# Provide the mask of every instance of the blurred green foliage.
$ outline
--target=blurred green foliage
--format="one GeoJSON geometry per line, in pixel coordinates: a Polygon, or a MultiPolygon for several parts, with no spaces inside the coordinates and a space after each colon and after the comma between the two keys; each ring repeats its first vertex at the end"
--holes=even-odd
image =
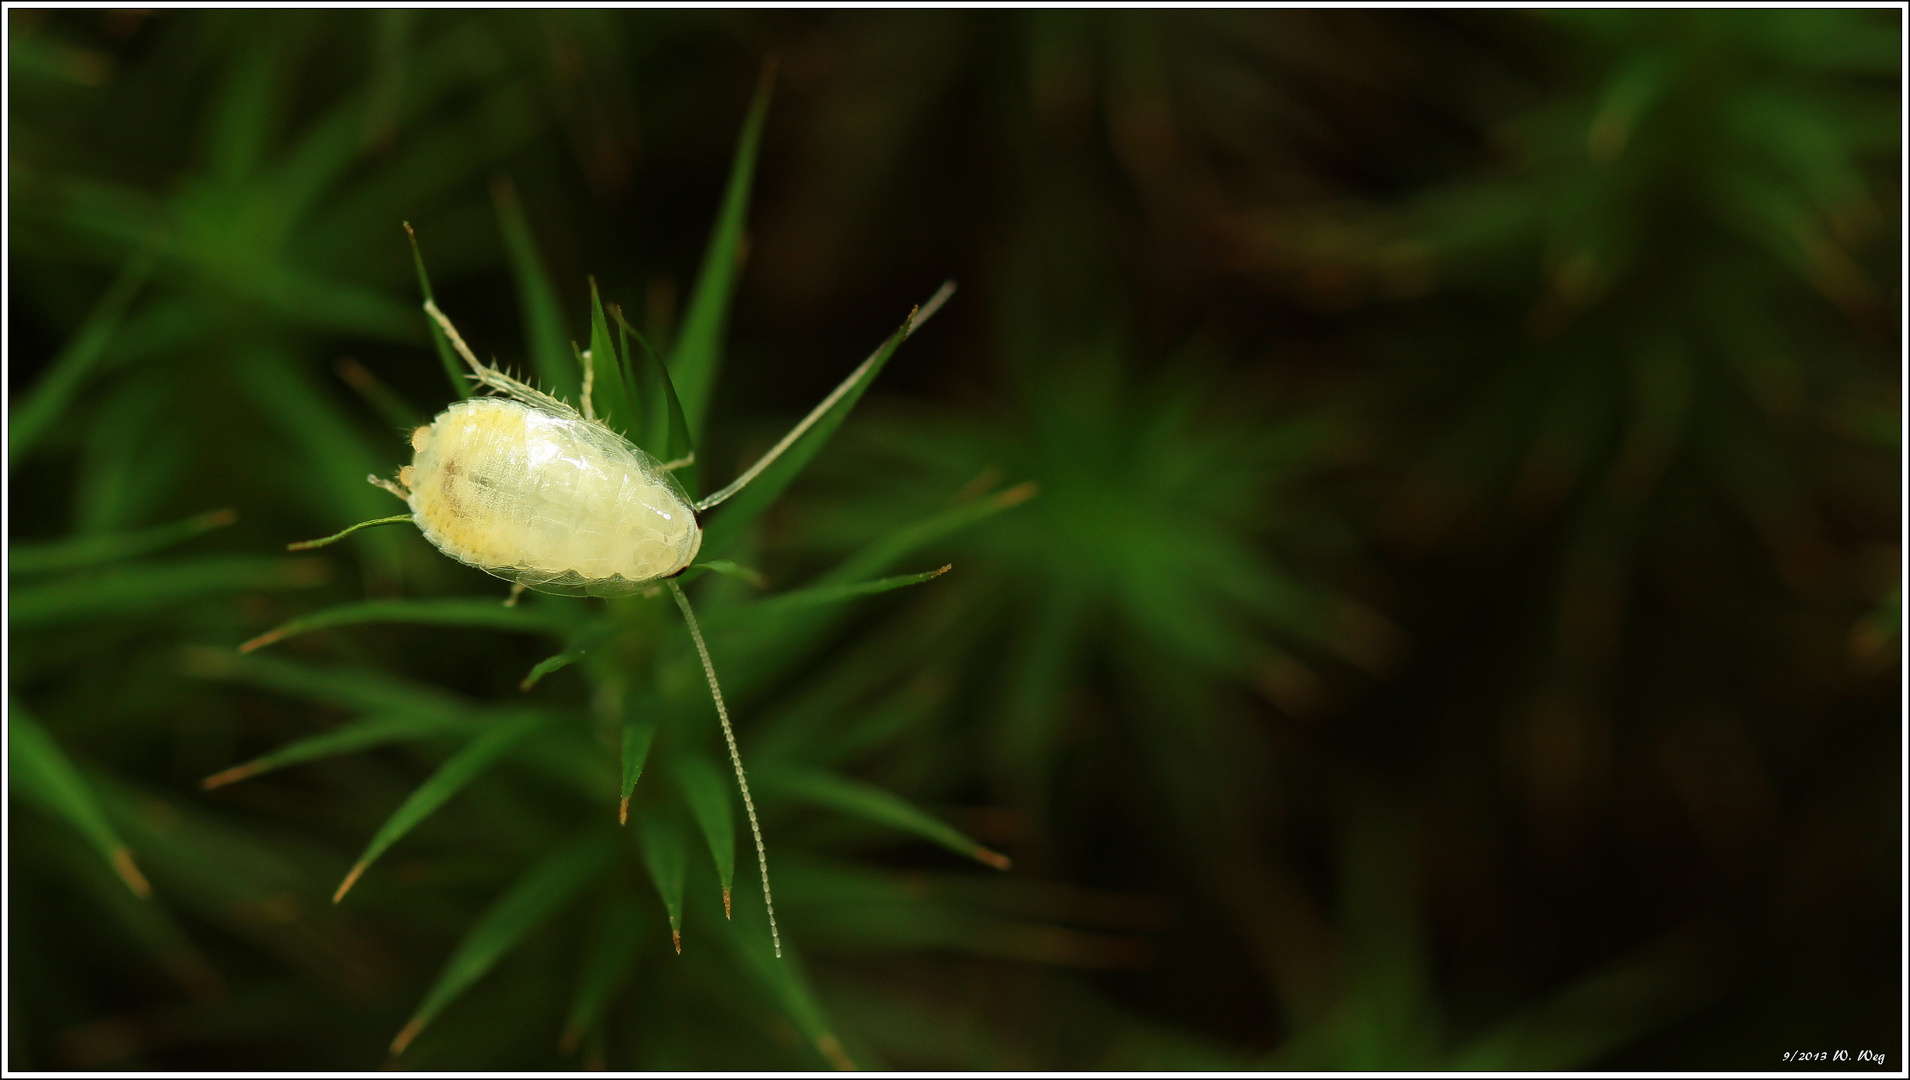
{"type": "Polygon", "coordinates": [[[1900,297],[1900,14],[1886,11],[1330,12],[10,11],[9,1068],[1290,1068],[1770,1068],[1784,1049],[1900,1045],[1900,297]],[[614,420],[665,459],[697,447],[696,492],[732,478],[949,276],[964,286],[837,432],[845,408],[709,522],[708,570],[687,573],[762,806],[786,956],[771,955],[697,658],[669,598],[525,598],[438,555],[408,528],[368,530],[312,556],[276,552],[395,508],[363,479],[403,462],[405,432],[465,389],[418,293],[434,296],[474,348],[574,401],[585,348],[614,420]]]}

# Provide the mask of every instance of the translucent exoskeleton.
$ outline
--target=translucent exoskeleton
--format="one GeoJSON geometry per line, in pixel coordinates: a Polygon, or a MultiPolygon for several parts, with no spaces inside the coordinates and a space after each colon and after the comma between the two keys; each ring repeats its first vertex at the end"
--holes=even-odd
{"type": "MultiPolygon", "coordinates": [[[[717,675],[690,601],[674,578],[693,563],[702,543],[699,514],[729,499],[762,473],[853,388],[882,353],[873,354],[757,462],[713,495],[693,501],[671,474],[690,459],[663,464],[598,419],[591,398],[591,365],[586,365],[580,410],[479,361],[448,318],[428,299],[423,306],[473,373],[472,379],[497,395],[457,401],[411,433],[412,462],[400,469],[396,482],[372,475],[368,480],[405,501],[411,513],[361,523],[331,537],[292,546],[296,549],[324,546],[364,527],[410,521],[446,556],[514,583],[510,604],[522,589],[566,595],[625,596],[664,582],[685,618],[715,705],[752,834],[775,952],[781,954],[761,830],[717,675]]],[[[950,282],[910,316],[903,337],[927,321],[954,291],[950,282]]]]}

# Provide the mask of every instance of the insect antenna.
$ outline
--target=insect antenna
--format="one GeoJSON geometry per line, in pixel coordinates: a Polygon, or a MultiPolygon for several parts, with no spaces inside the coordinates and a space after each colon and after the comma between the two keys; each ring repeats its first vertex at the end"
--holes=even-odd
{"type": "Polygon", "coordinates": [[[780,938],[774,911],[767,867],[765,845],[731,724],[713,665],[697,619],[685,594],[673,578],[668,584],[677,604],[684,616],[700,658],[711,692],[745,808],[755,847],[775,955],[781,957],[780,938]]]}
{"type": "MultiPolygon", "coordinates": [[[[732,497],[765,470],[817,422],[845,395],[853,388],[882,353],[880,347],[852,372],[802,420],[760,459],[729,485],[695,504],[694,508],[699,512],[709,509],[732,497]]],[[[911,335],[931,318],[955,291],[955,284],[951,281],[944,283],[938,291],[913,314],[908,324],[905,336],[911,335]]]]}

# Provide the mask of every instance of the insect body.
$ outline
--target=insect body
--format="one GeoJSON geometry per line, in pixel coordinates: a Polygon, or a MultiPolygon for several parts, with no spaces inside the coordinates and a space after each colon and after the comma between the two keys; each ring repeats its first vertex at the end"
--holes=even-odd
{"type": "Polygon", "coordinates": [[[700,547],[701,532],[688,496],[655,459],[597,422],[504,398],[481,398],[457,402],[412,434],[413,459],[398,475],[416,524],[431,544],[458,561],[540,592],[621,597],[688,567],[700,547]]]}
{"type": "MultiPolygon", "coordinates": [[[[411,520],[435,547],[458,561],[538,592],[620,597],[665,580],[691,633],[721,725],[752,833],[774,948],[781,954],[761,830],[714,666],[688,598],[673,579],[695,559],[703,538],[696,514],[728,499],[757,477],[844,398],[884,353],[874,353],[768,452],[728,486],[693,503],[669,472],[680,463],[663,464],[596,419],[591,400],[591,368],[586,364],[582,411],[480,362],[433,301],[424,308],[472,370],[475,381],[503,396],[458,401],[411,434],[413,461],[399,471],[398,483],[372,475],[367,480],[404,500],[412,513],[363,522],[328,538],[291,545],[294,551],[324,546],[362,528],[411,520]]],[[[954,290],[951,282],[912,314],[900,332],[904,338],[933,314],[954,290]]],[[[333,898],[343,897],[353,875],[333,898]]]]}

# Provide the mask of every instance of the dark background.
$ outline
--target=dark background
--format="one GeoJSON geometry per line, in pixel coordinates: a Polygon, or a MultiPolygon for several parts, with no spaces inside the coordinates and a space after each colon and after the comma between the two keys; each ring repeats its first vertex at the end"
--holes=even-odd
{"type": "MultiPolygon", "coordinates": [[[[920,556],[949,577],[859,609],[820,653],[737,707],[746,754],[784,713],[853,743],[859,716],[893,716],[839,767],[916,800],[1017,862],[1001,879],[925,844],[772,812],[771,850],[831,851],[900,890],[936,888],[940,914],[891,923],[790,901],[822,1008],[858,1064],[902,1068],[1781,1069],[1788,1051],[1901,1052],[1900,13],[1877,11],[138,12],[10,10],[9,390],[15,415],[156,235],[166,239],[97,360],[34,444],[10,446],[11,545],[114,534],[228,506],[241,517],[193,549],[237,559],[392,509],[358,478],[402,462],[394,426],[339,373],[345,355],[424,417],[444,402],[399,222],[415,226],[442,305],[481,352],[521,366],[525,330],[492,185],[512,184],[577,336],[588,278],[665,342],[695,279],[751,95],[769,60],[774,81],[724,365],[701,458],[717,478],[758,452],[946,278],[961,286],[739,557],[785,588],[963,492],[1034,480],[1041,494],[920,556]]],[[[131,821],[169,806],[206,833],[190,865],[128,840],[155,880],[152,901],[128,900],[63,823],[27,807],[10,819],[11,1068],[372,1068],[459,937],[548,834],[576,798],[513,775],[488,778],[438,814],[364,908],[324,903],[336,875],[434,757],[386,748],[203,794],[198,779],[318,728],[337,715],[181,674],[181,644],[231,646],[293,615],[371,595],[492,595],[497,584],[392,531],[328,551],[323,584],[293,580],[10,624],[11,691],[131,821]],[[208,884],[268,857],[286,865],[281,915],[208,884]]],[[[735,991],[731,966],[681,969],[651,941],[585,1057],[612,1067],[823,1067],[770,1001],[735,991]]],[[[579,954],[553,938],[472,989],[398,1065],[451,1068],[575,1066],[552,1052],[579,954]]],[[[360,663],[486,700],[507,698],[542,647],[483,629],[416,627],[312,634],[291,655],[360,663]]],[[[539,692],[582,703],[595,685],[569,672],[539,692]]],[[[30,585],[84,593],[89,574],[30,585]]]]}

